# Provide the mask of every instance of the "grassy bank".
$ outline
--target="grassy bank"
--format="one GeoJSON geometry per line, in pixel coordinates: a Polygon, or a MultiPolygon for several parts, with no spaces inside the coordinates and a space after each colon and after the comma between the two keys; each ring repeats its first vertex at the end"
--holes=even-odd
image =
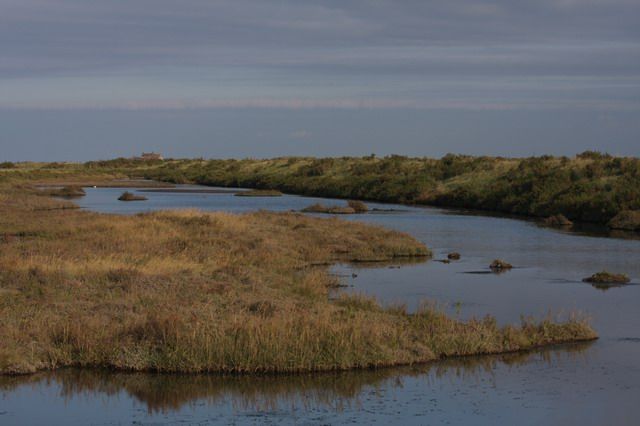
{"type": "MultiPolygon", "coordinates": [[[[146,168],[143,174],[148,177],[176,183],[196,183],[211,185],[275,189],[290,193],[318,196],[477,209],[522,215],[544,217],[561,214],[571,220],[605,224],[623,210],[640,211],[640,160],[633,158],[620,158],[588,152],[573,158],[561,157],[541,157],[518,159],[448,155],[441,159],[411,158],[398,156],[350,158],[281,158],[266,160],[191,160],[167,161],[146,168]]],[[[89,163],[87,168],[136,167],[119,159],[111,162],[89,163]]]]}
{"type": "MultiPolygon", "coordinates": [[[[287,372],[332,370],[414,363],[456,356],[524,350],[543,345],[595,338],[595,333],[583,320],[524,322],[517,326],[498,327],[492,317],[461,323],[426,305],[413,315],[400,308],[385,309],[366,296],[343,296],[331,301],[328,295],[336,280],[327,273],[326,265],[336,261],[376,261],[428,255],[427,247],[405,234],[355,222],[307,217],[301,214],[260,212],[241,215],[192,211],[157,212],[130,216],[103,215],[70,208],[73,204],[37,195],[29,184],[44,177],[80,181],[80,172],[48,170],[21,176],[0,174],[0,364],[0,373],[23,373],[66,366],[83,366],[175,372],[287,372]]],[[[119,177],[118,173],[101,172],[92,178],[119,177]]]]}

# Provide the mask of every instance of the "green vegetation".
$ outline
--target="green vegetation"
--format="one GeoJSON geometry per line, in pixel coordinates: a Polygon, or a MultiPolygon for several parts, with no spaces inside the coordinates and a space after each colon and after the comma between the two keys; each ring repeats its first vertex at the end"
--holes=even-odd
{"type": "Polygon", "coordinates": [[[583,319],[571,318],[564,322],[523,320],[519,326],[499,327],[492,317],[461,322],[426,304],[413,315],[400,308],[383,308],[370,297],[342,295],[334,300],[327,296],[336,279],[329,274],[326,266],[337,261],[382,261],[394,258],[428,256],[428,249],[409,235],[359,223],[310,217],[301,214],[260,212],[238,215],[192,211],[157,212],[126,216],[99,214],[68,208],[72,203],[40,196],[30,187],[35,181],[103,179],[105,186],[119,173],[94,170],[84,175],[72,166],[38,168],[25,173],[19,170],[0,174],[0,368],[0,374],[25,373],[68,366],[99,367],[136,371],[257,373],[332,370],[417,363],[455,356],[519,351],[550,344],[594,339],[597,335],[583,319]]]}
{"type": "Polygon", "coordinates": [[[44,175],[71,176],[78,173],[98,176],[106,174],[130,178],[141,177],[173,183],[194,183],[214,186],[239,187],[282,191],[287,193],[348,199],[466,208],[545,218],[561,214],[569,221],[593,222],[605,225],[621,212],[628,211],[637,218],[640,213],[640,159],[618,157],[592,152],[585,152],[573,158],[548,156],[514,159],[495,157],[477,157],[449,154],[440,159],[412,158],[394,155],[382,158],[372,156],[366,157],[316,158],[290,157],[261,160],[184,160],[144,161],[121,159],[74,164],[49,163],[45,164],[17,163],[8,171],[17,174],[31,170],[44,175]]]}
{"type": "MultiPolygon", "coordinates": [[[[268,160],[174,160],[144,169],[143,176],[175,183],[198,183],[208,185],[277,189],[289,193],[340,198],[467,208],[541,217],[563,214],[568,220],[592,222],[605,224],[622,210],[640,210],[640,160],[633,158],[621,158],[587,151],[573,158],[548,156],[517,159],[447,155],[441,159],[413,158],[399,156],[350,158],[279,158],[268,160]]],[[[102,162],[101,167],[122,167],[127,164],[102,162]]],[[[91,163],[85,167],[97,167],[91,163]]]]}
{"type": "Polygon", "coordinates": [[[583,283],[584,282],[595,284],[626,284],[630,282],[630,280],[628,276],[624,274],[611,273],[606,271],[602,271],[594,274],[587,278],[583,279],[583,283]]]}

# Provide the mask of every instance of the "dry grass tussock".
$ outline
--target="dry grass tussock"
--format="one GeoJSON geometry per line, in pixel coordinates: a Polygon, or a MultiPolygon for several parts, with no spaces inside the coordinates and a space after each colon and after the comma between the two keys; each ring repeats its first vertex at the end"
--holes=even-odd
{"type": "Polygon", "coordinates": [[[423,245],[406,234],[342,220],[307,217],[300,214],[259,212],[241,215],[192,211],[169,211],[127,216],[102,215],[68,208],[73,204],[35,195],[26,188],[0,187],[0,364],[0,374],[25,373],[65,366],[84,366],[174,372],[286,372],[332,370],[423,362],[449,356],[522,350],[545,344],[592,339],[596,334],[583,320],[526,322],[519,326],[500,328],[491,318],[462,323],[426,306],[413,316],[400,309],[382,309],[374,300],[359,296],[344,296],[332,301],[327,297],[334,280],[325,269],[311,266],[336,261],[375,261],[430,254],[423,245]]]}

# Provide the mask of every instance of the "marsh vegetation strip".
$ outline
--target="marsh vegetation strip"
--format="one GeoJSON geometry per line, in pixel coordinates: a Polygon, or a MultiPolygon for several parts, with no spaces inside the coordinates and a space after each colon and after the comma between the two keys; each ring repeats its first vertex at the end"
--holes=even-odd
{"type": "MultiPolygon", "coordinates": [[[[592,152],[585,152],[573,158],[563,157],[501,158],[448,155],[440,159],[412,158],[394,155],[385,157],[297,158],[279,158],[264,160],[175,160],[156,163],[142,170],[146,177],[177,183],[197,183],[210,185],[276,189],[289,193],[364,200],[469,208],[545,218],[561,214],[572,221],[582,221],[606,224],[613,219],[612,226],[640,230],[640,159],[615,157],[592,152]]],[[[86,163],[85,168],[132,171],[140,165],[120,159],[107,162],[86,163]]]]}

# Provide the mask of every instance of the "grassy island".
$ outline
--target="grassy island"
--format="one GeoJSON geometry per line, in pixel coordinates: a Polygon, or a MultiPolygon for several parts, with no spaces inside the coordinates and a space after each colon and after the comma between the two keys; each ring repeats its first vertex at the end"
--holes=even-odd
{"type": "MultiPolygon", "coordinates": [[[[519,325],[499,327],[491,317],[461,323],[426,304],[414,315],[401,308],[384,308],[370,298],[359,296],[328,297],[336,279],[329,274],[327,266],[336,261],[382,261],[402,257],[426,257],[430,250],[409,235],[369,225],[332,218],[315,218],[296,213],[257,212],[239,215],[193,211],[167,211],[125,216],[98,214],[70,208],[71,202],[40,196],[29,184],[55,178],[79,183],[83,177],[65,170],[21,172],[0,173],[0,362],[0,374],[18,374],[69,366],[96,367],[138,371],[251,373],[335,370],[417,363],[457,356],[521,351],[544,345],[594,339],[597,335],[583,319],[570,319],[561,323],[550,320],[526,321],[519,325]]],[[[107,174],[83,176],[96,181],[107,174]]]]}

